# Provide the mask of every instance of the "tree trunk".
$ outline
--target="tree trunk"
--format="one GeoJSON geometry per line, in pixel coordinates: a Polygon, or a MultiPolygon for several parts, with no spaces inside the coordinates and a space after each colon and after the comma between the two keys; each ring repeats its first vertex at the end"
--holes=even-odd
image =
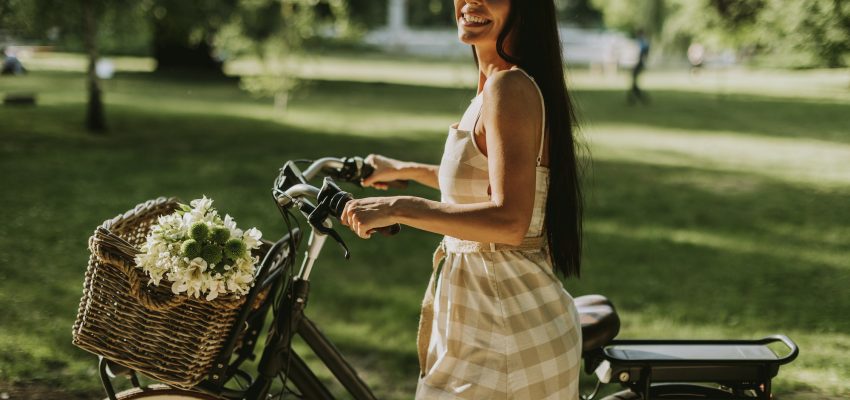
{"type": "Polygon", "coordinates": [[[88,101],[86,117],[86,126],[89,131],[96,133],[101,133],[106,131],[104,112],[100,80],[96,72],[96,65],[99,58],[97,40],[97,17],[95,7],[92,0],[86,0],[83,5],[84,19],[84,30],[85,44],[88,56],[87,87],[88,85],[88,101]]]}

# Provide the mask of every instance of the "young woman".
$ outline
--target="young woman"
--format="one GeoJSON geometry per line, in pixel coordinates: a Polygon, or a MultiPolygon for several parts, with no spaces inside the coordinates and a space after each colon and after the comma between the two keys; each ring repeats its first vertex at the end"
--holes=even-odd
{"type": "Polygon", "coordinates": [[[479,68],[478,92],[460,122],[451,126],[440,165],[424,165],[373,155],[367,159],[376,170],[363,184],[379,188],[394,180],[414,180],[441,191],[441,202],[406,196],[364,198],[349,202],[340,220],[364,239],[376,228],[398,223],[445,235],[434,257],[434,273],[424,298],[418,339],[421,373],[416,396],[423,399],[578,399],[578,377],[580,366],[581,332],[575,305],[555,273],[568,277],[579,275],[581,242],[581,198],[573,133],[574,115],[565,85],[553,0],[453,0],[460,41],[471,45],[479,68]]]}

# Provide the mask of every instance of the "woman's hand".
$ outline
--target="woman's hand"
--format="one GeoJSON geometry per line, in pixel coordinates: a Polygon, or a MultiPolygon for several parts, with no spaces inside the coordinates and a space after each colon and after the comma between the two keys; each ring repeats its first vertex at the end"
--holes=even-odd
{"type": "Polygon", "coordinates": [[[388,182],[407,179],[403,170],[403,162],[390,158],[375,154],[370,154],[363,160],[374,168],[374,172],[368,177],[362,181],[362,186],[367,187],[373,187],[382,190],[387,190],[388,186],[388,182]]]}
{"type": "Polygon", "coordinates": [[[352,200],[347,203],[339,219],[342,224],[347,226],[361,238],[368,239],[371,235],[374,229],[392,225],[396,223],[394,210],[393,208],[396,202],[394,197],[372,197],[352,200]]]}

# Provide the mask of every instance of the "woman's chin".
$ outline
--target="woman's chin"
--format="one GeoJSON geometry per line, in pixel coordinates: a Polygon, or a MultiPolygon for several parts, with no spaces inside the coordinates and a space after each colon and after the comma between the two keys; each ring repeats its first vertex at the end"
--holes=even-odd
{"type": "Polygon", "coordinates": [[[482,35],[478,33],[470,32],[461,28],[458,31],[458,37],[459,41],[467,45],[474,45],[478,44],[481,40],[482,35]]]}

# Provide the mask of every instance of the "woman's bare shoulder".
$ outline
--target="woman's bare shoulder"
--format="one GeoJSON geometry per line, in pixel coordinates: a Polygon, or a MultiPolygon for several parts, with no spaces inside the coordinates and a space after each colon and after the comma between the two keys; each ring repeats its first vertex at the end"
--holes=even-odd
{"type": "Polygon", "coordinates": [[[488,80],[484,88],[485,95],[505,97],[511,98],[515,96],[537,98],[537,89],[531,79],[523,72],[517,69],[510,70],[505,70],[494,73],[488,80]]]}
{"type": "Polygon", "coordinates": [[[531,119],[538,118],[541,111],[540,99],[537,90],[533,81],[522,71],[515,69],[496,72],[488,80],[484,88],[484,99],[485,105],[489,105],[499,110],[508,110],[527,116],[531,119]]]}

